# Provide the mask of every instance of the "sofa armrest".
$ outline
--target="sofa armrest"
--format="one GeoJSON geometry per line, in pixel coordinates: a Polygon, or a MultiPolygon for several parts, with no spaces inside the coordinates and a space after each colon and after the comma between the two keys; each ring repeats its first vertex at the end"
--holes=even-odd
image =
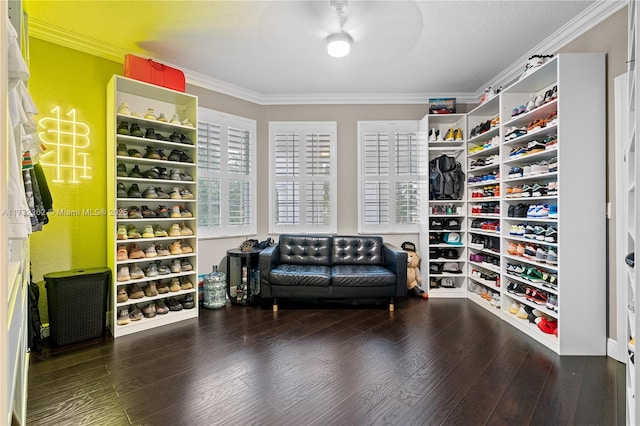
{"type": "Polygon", "coordinates": [[[260,276],[260,297],[271,297],[271,287],[269,277],[271,270],[279,264],[280,255],[279,244],[275,244],[266,248],[260,252],[259,256],[260,276]]]}
{"type": "Polygon", "coordinates": [[[407,252],[389,243],[384,243],[383,247],[384,253],[384,263],[387,268],[396,274],[396,297],[406,297],[407,293],[407,252]]]}

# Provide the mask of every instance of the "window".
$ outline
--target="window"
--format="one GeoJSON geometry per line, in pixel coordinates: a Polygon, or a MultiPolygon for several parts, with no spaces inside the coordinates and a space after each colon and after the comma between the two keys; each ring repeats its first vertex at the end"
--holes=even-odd
{"type": "Polygon", "coordinates": [[[256,148],[255,143],[256,121],[203,108],[199,108],[198,131],[198,215],[198,234],[202,237],[225,237],[257,234],[256,216],[256,148]]]}
{"type": "Polygon", "coordinates": [[[318,232],[337,233],[337,177],[335,153],[336,149],[336,132],[337,126],[335,122],[270,122],[269,129],[270,167],[270,233],[294,232],[309,233],[318,232]]]}
{"type": "Polygon", "coordinates": [[[418,121],[398,121],[394,122],[375,121],[371,122],[358,122],[359,203],[359,233],[411,233],[418,232],[419,215],[418,130],[418,121]]]}

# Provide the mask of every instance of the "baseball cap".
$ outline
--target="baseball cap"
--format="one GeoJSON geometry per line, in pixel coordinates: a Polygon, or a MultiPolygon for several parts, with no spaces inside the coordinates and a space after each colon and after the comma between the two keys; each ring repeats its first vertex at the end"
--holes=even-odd
{"type": "Polygon", "coordinates": [[[440,230],[444,229],[444,221],[440,218],[431,218],[430,221],[430,229],[435,230],[440,230]]]}
{"type": "Polygon", "coordinates": [[[416,247],[414,243],[410,242],[403,242],[401,246],[402,249],[406,251],[416,251],[416,247]]]}
{"type": "Polygon", "coordinates": [[[458,259],[460,255],[458,253],[456,249],[451,248],[447,248],[442,250],[442,257],[444,257],[446,259],[458,259]]]}
{"type": "Polygon", "coordinates": [[[450,273],[456,273],[454,274],[462,273],[461,269],[459,264],[455,262],[445,262],[443,266],[443,272],[450,273]]]}
{"type": "Polygon", "coordinates": [[[457,218],[447,218],[444,223],[444,229],[451,230],[460,230],[461,228],[461,223],[459,219],[457,218]]]}
{"type": "Polygon", "coordinates": [[[445,233],[444,238],[444,242],[451,245],[462,245],[462,243],[460,233],[454,232],[450,232],[452,233],[445,233]]]}
{"type": "Polygon", "coordinates": [[[442,263],[438,263],[434,262],[429,264],[430,272],[432,274],[440,274],[442,271],[442,263]]]}
{"type": "Polygon", "coordinates": [[[432,259],[437,259],[441,257],[442,257],[442,253],[440,249],[436,248],[430,248],[429,251],[429,258],[432,259]]]}

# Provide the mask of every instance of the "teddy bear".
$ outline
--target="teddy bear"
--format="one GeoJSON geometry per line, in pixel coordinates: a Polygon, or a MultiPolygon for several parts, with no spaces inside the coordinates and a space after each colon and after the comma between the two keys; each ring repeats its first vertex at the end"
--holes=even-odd
{"type": "Polygon", "coordinates": [[[421,259],[419,253],[416,251],[414,243],[406,242],[402,244],[402,249],[407,252],[407,283],[408,295],[419,298],[427,299],[428,295],[425,291],[421,289],[422,279],[419,268],[421,259]]]}

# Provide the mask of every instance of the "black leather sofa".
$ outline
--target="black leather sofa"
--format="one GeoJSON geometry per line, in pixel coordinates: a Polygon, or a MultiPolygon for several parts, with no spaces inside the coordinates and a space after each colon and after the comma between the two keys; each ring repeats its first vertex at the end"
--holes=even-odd
{"type": "Polygon", "coordinates": [[[273,298],[273,311],[278,309],[277,298],[344,299],[360,298],[365,299],[384,299],[389,301],[389,310],[393,311],[395,298],[407,296],[407,252],[383,241],[382,237],[376,236],[293,235],[282,234],[279,238],[278,243],[263,250],[259,256],[260,262],[261,298],[273,298]]]}

